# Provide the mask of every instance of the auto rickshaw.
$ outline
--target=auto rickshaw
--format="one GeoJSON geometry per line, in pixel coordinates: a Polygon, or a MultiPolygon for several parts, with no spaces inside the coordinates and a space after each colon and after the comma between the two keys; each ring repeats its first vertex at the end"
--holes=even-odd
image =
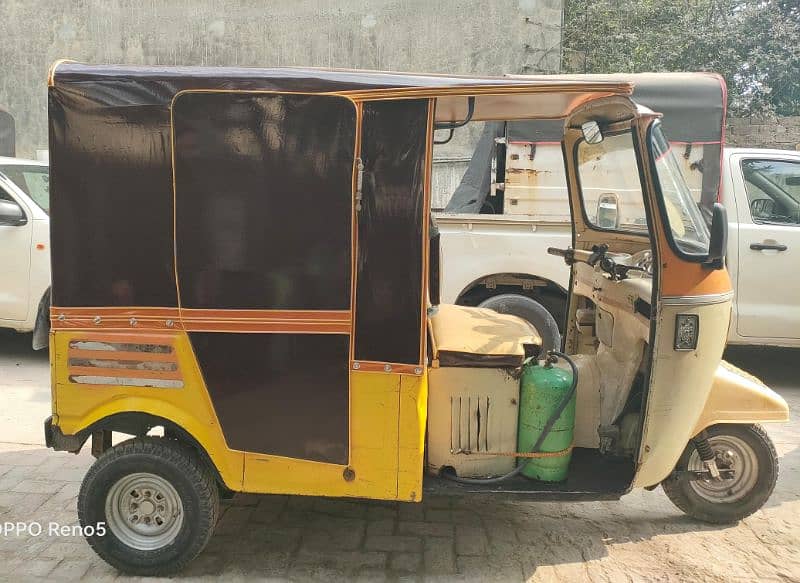
{"type": "Polygon", "coordinates": [[[756,379],[721,362],[733,291],[723,263],[727,223],[722,206],[715,206],[709,229],[692,200],[658,122],[660,116],[631,102],[631,83],[587,78],[485,78],[338,70],[93,66],[60,61],[49,77],[52,259],[52,417],[45,421],[46,444],[56,450],[78,452],[89,439],[96,460],[83,481],[77,505],[81,525],[108,527],[86,531],[88,542],[106,562],[125,572],[148,575],[178,572],[206,546],[216,524],[220,496],[235,492],[352,497],[419,502],[426,492],[579,500],[617,499],[634,488],[663,488],[679,508],[702,521],[733,522],[761,508],[775,486],[777,453],[758,422],[788,420],[787,403],[756,379]],[[572,267],[563,350],[542,353],[536,330],[522,319],[484,309],[440,304],[437,299],[438,256],[429,205],[434,132],[455,130],[467,121],[545,119],[561,123],[574,235],[571,249],[550,249],[572,267]],[[596,196],[580,177],[587,164],[625,179],[615,197],[596,196]]]}

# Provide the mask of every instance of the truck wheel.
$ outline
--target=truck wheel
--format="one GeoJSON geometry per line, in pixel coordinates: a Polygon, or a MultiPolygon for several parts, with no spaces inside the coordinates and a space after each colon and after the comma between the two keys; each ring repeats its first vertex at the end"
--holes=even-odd
{"type": "Polygon", "coordinates": [[[491,309],[499,313],[515,315],[528,321],[537,331],[543,342],[542,352],[553,349],[559,350],[561,346],[561,336],[556,320],[548,310],[538,302],[528,297],[515,294],[501,294],[489,298],[480,303],[478,307],[491,309]]]}
{"type": "Polygon", "coordinates": [[[122,572],[141,576],[168,575],[179,571],[203,550],[212,535],[217,520],[219,507],[218,491],[214,477],[192,449],[173,440],[143,436],[127,441],[109,449],[98,458],[83,480],[78,499],[78,514],[85,538],[102,559],[122,572]]]}
{"type": "Polygon", "coordinates": [[[662,486],[669,499],[686,514],[703,521],[718,524],[734,523],[752,514],[762,507],[773,491],[778,476],[778,458],[773,443],[760,425],[720,424],[707,429],[709,445],[715,453],[717,466],[721,469],[734,469],[734,477],[717,481],[700,479],[690,480],[688,475],[680,471],[704,471],[705,467],[693,444],[688,444],[676,466],[677,472],[662,482],[662,486]]]}

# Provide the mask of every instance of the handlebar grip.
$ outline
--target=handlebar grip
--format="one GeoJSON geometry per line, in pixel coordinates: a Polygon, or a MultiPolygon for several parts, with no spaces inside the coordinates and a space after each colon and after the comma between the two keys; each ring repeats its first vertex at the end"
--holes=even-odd
{"type": "Polygon", "coordinates": [[[558,256],[566,258],[570,250],[568,249],[562,249],[553,247],[549,247],[548,249],[547,247],[547,253],[551,255],[558,256]]]}

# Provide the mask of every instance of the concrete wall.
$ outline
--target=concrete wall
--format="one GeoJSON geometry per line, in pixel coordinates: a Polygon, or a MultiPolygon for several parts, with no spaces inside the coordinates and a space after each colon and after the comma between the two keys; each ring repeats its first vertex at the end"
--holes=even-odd
{"type": "MultiPolygon", "coordinates": [[[[562,0],[341,0],[336,2],[317,0],[73,0],[0,0],[0,103],[11,111],[17,123],[17,155],[30,156],[47,147],[46,75],[50,64],[60,57],[92,63],[272,66],[295,65],[478,74],[556,72],[559,61],[562,0]]],[[[437,149],[437,156],[452,161],[437,164],[437,183],[441,187],[464,169],[459,160],[470,154],[476,128],[462,130],[451,145],[437,149]]]]}
{"type": "Polygon", "coordinates": [[[780,149],[800,150],[800,116],[792,117],[754,118],[729,118],[727,123],[726,142],[727,146],[775,148],[780,149]]]}

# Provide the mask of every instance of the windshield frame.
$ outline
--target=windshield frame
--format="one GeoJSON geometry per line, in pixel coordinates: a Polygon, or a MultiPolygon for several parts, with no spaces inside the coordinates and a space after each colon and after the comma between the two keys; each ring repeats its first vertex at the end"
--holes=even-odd
{"type": "MultiPolygon", "coordinates": [[[[657,166],[657,157],[654,151],[653,134],[656,127],[661,127],[661,120],[657,118],[651,121],[647,128],[646,135],[646,145],[649,162],[649,166],[655,195],[666,239],[672,251],[680,258],[686,261],[701,263],[708,259],[709,250],[699,253],[689,252],[681,248],[674,236],[671,222],[667,209],[657,166]]],[[[707,228],[710,246],[710,228],[700,213],[701,222],[707,228]]],[[[662,128],[662,135],[667,142],[671,146],[667,137],[662,128]]],[[[719,192],[717,192],[717,202],[719,199],[719,192]]]]}
{"type": "Polygon", "coordinates": [[[652,229],[652,218],[649,206],[645,178],[643,172],[643,161],[641,156],[640,137],[635,124],[627,120],[622,127],[614,127],[620,124],[612,124],[611,128],[601,123],[604,138],[610,136],[614,136],[626,133],[631,133],[632,147],[634,153],[642,196],[646,222],[645,229],[640,230],[603,228],[597,225],[589,218],[586,207],[586,200],[583,194],[580,172],[580,160],[579,149],[581,144],[586,140],[582,137],[576,139],[572,149],[572,163],[574,167],[574,179],[577,190],[577,197],[581,211],[582,221],[586,228],[602,233],[612,233],[637,238],[645,238],[651,241],[652,229]]]}

